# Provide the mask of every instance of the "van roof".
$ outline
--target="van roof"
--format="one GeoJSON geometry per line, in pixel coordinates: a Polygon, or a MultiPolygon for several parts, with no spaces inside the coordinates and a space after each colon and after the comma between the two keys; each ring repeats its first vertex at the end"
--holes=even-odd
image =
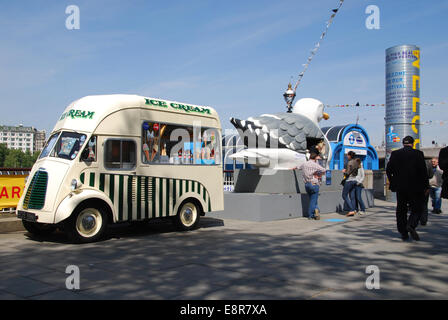
{"type": "Polygon", "coordinates": [[[213,108],[206,106],[202,106],[156,98],[146,97],[137,95],[123,94],[112,94],[110,95],[93,95],[84,97],[70,103],[59,118],[53,130],[54,131],[62,129],[66,129],[87,132],[92,132],[103,119],[110,114],[123,109],[132,108],[159,110],[186,115],[186,114],[217,119],[219,124],[219,117],[217,113],[213,108]]]}

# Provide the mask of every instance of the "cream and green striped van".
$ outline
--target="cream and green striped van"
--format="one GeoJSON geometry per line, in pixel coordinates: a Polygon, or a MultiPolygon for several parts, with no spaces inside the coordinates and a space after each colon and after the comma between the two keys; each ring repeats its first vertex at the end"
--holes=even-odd
{"type": "Polygon", "coordinates": [[[17,208],[17,216],[21,218],[26,229],[32,234],[49,234],[59,227],[75,242],[92,242],[102,237],[110,223],[166,218],[172,219],[181,230],[196,229],[200,217],[207,212],[223,210],[223,189],[221,156],[221,127],[218,115],[213,108],[133,95],[100,95],[84,97],[70,104],[59,118],[39,158],[32,169],[17,208]]]}

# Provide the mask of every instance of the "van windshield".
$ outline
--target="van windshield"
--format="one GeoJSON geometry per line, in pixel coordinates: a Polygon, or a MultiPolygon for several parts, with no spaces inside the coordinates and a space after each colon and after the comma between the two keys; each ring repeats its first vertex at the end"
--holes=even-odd
{"type": "Polygon", "coordinates": [[[75,159],[80,150],[84,144],[86,140],[86,135],[74,132],[64,132],[60,133],[56,133],[51,136],[48,141],[39,158],[43,158],[49,155],[52,157],[56,157],[71,160],[75,159]]]}

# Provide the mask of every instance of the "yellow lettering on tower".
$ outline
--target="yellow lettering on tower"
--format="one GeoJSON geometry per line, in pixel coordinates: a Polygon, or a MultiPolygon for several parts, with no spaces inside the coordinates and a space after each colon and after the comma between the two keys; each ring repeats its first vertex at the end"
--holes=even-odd
{"type": "Polygon", "coordinates": [[[418,58],[412,63],[413,66],[418,68],[419,70],[420,68],[420,50],[414,50],[412,54],[418,58]]]}

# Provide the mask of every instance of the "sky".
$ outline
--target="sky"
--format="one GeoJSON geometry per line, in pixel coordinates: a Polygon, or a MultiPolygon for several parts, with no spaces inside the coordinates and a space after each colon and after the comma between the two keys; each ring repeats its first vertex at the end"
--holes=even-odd
{"type": "MultiPolygon", "coordinates": [[[[219,113],[223,129],[231,129],[230,116],[242,119],[267,113],[283,112],[287,109],[282,95],[291,79],[294,83],[323,31],[332,9],[338,6],[340,0],[303,1],[299,0],[285,1],[262,0],[244,1],[143,1],[93,0],[49,1],[0,1],[0,125],[16,125],[33,126],[49,133],[68,104],[84,96],[96,94],[134,94],[213,107],[219,113]],[[72,4],[79,8],[80,28],[71,30],[66,28],[66,8],[72,4]]],[[[297,91],[296,101],[301,98],[315,98],[327,105],[346,104],[385,104],[385,49],[396,45],[415,44],[421,48],[421,101],[431,103],[447,101],[448,45],[447,30],[448,0],[415,1],[395,0],[345,0],[302,79],[297,91]],[[365,12],[368,5],[376,5],[380,11],[379,29],[367,29],[365,23],[370,14],[365,12]]],[[[321,127],[359,122],[368,132],[373,145],[381,145],[384,138],[384,107],[365,107],[361,108],[325,108],[331,119],[321,121],[321,127]]],[[[448,145],[448,103],[421,107],[421,121],[434,123],[422,125],[422,146],[430,146],[433,141],[448,145]]]]}

